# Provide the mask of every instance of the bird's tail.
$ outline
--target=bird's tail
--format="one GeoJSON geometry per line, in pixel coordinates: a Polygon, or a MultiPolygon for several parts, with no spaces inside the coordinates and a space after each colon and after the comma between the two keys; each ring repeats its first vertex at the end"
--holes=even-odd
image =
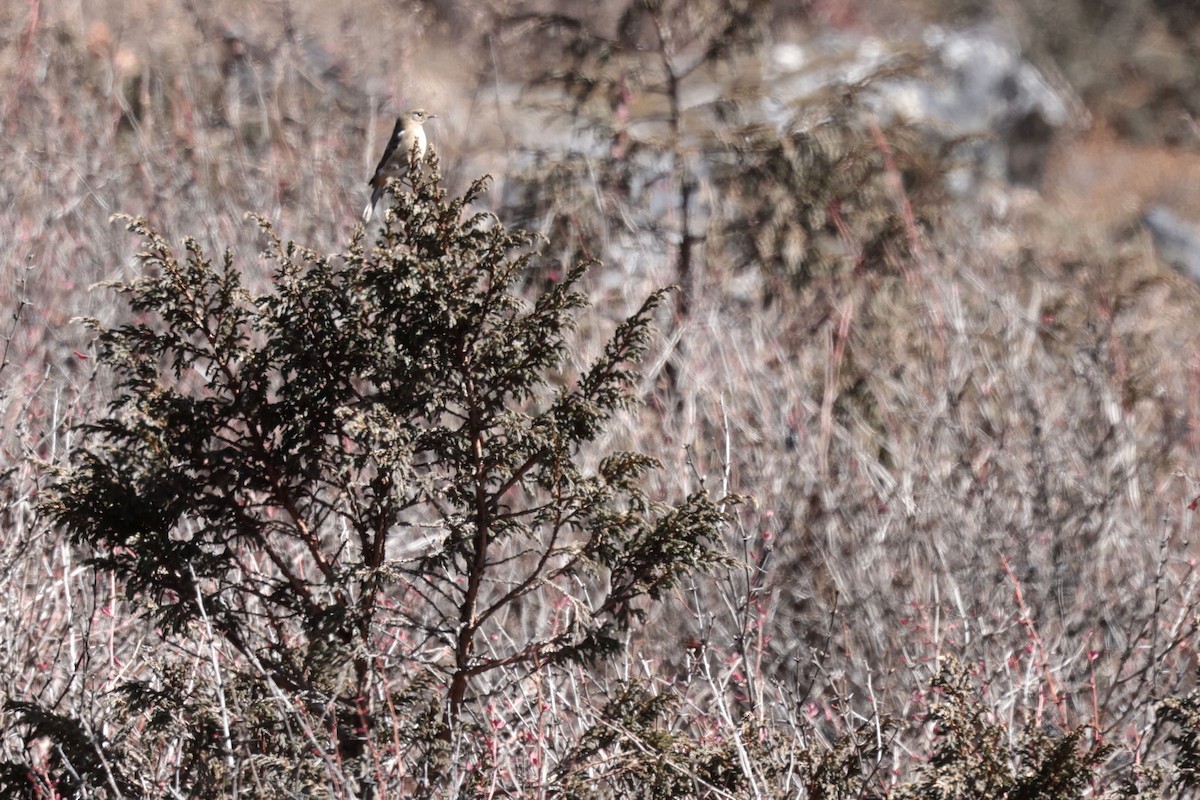
{"type": "Polygon", "coordinates": [[[372,219],[375,207],[384,193],[385,185],[381,185],[373,188],[371,197],[363,213],[363,222],[367,223],[372,219]]]}

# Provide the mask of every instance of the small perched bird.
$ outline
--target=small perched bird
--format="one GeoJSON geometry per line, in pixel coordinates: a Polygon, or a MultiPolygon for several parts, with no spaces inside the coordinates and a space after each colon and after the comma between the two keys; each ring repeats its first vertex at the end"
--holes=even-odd
{"type": "Polygon", "coordinates": [[[418,160],[424,157],[427,147],[427,139],[423,126],[427,121],[437,117],[421,108],[406,112],[398,118],[395,127],[380,161],[369,183],[373,190],[370,200],[363,212],[363,222],[369,222],[373,214],[374,207],[385,190],[388,179],[402,175],[414,156],[418,160]]]}

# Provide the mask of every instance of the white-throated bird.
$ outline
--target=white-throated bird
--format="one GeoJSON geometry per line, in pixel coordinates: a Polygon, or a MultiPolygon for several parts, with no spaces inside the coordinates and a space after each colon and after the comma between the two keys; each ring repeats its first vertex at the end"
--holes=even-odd
{"type": "Polygon", "coordinates": [[[373,175],[368,182],[372,189],[371,198],[363,213],[363,222],[369,222],[372,217],[374,208],[386,188],[388,179],[404,174],[412,159],[419,160],[424,157],[427,147],[427,139],[423,126],[427,121],[437,117],[421,109],[414,109],[406,112],[398,118],[383,155],[373,175]]]}

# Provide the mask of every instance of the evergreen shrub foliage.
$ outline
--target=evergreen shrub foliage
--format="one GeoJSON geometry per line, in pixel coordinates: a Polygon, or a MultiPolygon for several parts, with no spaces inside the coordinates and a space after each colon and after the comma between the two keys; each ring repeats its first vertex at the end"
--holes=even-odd
{"type": "MultiPolygon", "coordinates": [[[[517,292],[537,256],[537,239],[468,209],[485,187],[478,181],[460,198],[446,195],[433,154],[401,184],[374,243],[360,228],[343,255],[323,255],[282,239],[259,217],[273,271],[270,290],[252,294],[232,253],[214,261],[190,238],[180,254],[142,218],[125,221],[144,241],[140,279],[112,285],[134,312],[131,323],[99,330],[99,356],[119,377],[119,389],[105,417],[85,426],[85,443],[57,481],[47,507],[78,543],[91,549],[93,566],[121,580],[170,641],[188,647],[207,642],[223,654],[213,671],[232,711],[203,715],[168,676],[124,686],[131,711],[193,707],[186,716],[223,744],[186,762],[196,780],[218,788],[273,774],[272,757],[292,763],[280,771],[315,782],[370,752],[372,764],[402,762],[392,773],[430,773],[436,753],[477,722],[476,710],[529,675],[567,662],[589,664],[620,649],[623,633],[686,571],[714,563],[721,507],[701,491],[672,506],[654,502],[644,489],[655,460],[635,452],[601,452],[596,443],[615,414],[633,403],[634,366],[647,348],[652,316],[667,295],[658,291],[616,329],[600,356],[575,370],[569,348],[573,323],[588,301],[580,290],[585,263],[530,301],[517,292]]],[[[188,734],[180,715],[150,715],[160,723],[188,734]]]]}

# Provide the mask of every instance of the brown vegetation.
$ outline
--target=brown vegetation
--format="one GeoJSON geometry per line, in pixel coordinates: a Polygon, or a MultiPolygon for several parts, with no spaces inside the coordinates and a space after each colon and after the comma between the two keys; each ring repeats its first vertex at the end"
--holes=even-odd
{"type": "MultiPolygon", "coordinates": [[[[3,421],[0,498],[1,786],[35,797],[171,797],[181,771],[208,776],[210,794],[368,796],[364,774],[388,796],[781,797],[1184,797],[1197,783],[1196,629],[1200,615],[1195,550],[1200,444],[1199,291],[1161,266],[1137,220],[1147,203],[1165,202],[1200,219],[1193,98],[1195,20],[1172,4],[1002,3],[811,3],[798,10],[760,0],[525,5],[499,2],[471,13],[452,3],[269,5],[96,3],[77,13],[32,1],[0,14],[0,203],[3,421]],[[356,751],[311,696],[271,694],[252,653],[202,627],[155,627],[157,604],[86,560],[105,551],[52,525],[47,498],[81,443],[75,425],[103,417],[118,388],[80,316],[111,326],[156,323],[99,282],[133,282],[149,264],[113,213],[141,215],[172,244],[192,235],[210,256],[229,250],[248,293],[273,288],[265,238],[248,211],[315,254],[346,254],[365,196],[365,181],[397,111],[416,105],[439,114],[429,134],[452,196],[491,172],[494,186],[471,205],[548,239],[513,290],[530,302],[559,286],[577,262],[600,260],[582,281],[590,300],[553,386],[599,358],[617,326],[659,288],[678,283],[632,388],[642,405],[615,415],[580,458],[631,449],[660,460],[633,492],[671,506],[700,491],[744,496],[721,528],[720,567],[685,578],[655,603],[642,601],[608,658],[540,664],[531,650],[474,696],[457,685],[446,717],[441,673],[390,669],[367,630],[354,677],[375,725],[356,751]],[[872,83],[921,70],[909,47],[860,84],[824,84],[796,97],[772,97],[768,44],[788,39],[815,44],[833,26],[917,38],[885,23],[922,16],[963,22],[994,17],[1015,28],[1034,58],[1072,83],[1104,132],[1058,142],[1041,193],[983,181],[966,197],[942,188],[957,156],[908,121],[872,119],[862,101],[872,83]],[[293,736],[286,747],[229,729],[293,736]],[[1095,68],[1113,50],[1123,53],[1122,71],[1095,68]]],[[[505,612],[495,649],[543,636],[563,611],[545,598],[505,612]]]]}

